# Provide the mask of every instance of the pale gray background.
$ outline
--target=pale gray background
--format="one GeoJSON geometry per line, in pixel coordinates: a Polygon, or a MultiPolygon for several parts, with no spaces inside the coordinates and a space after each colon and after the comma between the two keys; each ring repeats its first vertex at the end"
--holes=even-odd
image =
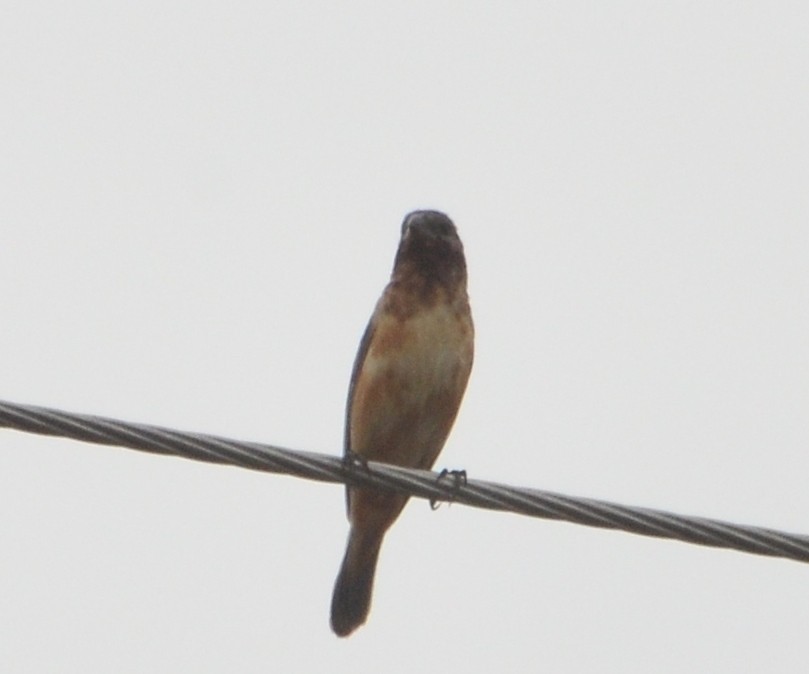
{"type": "MultiPolygon", "coordinates": [[[[439,466],[464,467],[475,477],[809,533],[809,195],[809,12],[802,3],[347,3],[79,2],[4,2],[0,24],[0,398],[338,454],[349,371],[365,322],[389,274],[403,214],[416,207],[441,208],[454,218],[467,248],[478,356],[466,399],[439,466]]],[[[413,502],[385,542],[370,623],[347,642],[334,638],[326,621],[346,530],[340,487],[0,430],[0,670],[7,672],[358,672],[371,671],[726,672],[805,671],[809,663],[809,566],[454,506],[432,513],[424,502],[413,502]]]]}

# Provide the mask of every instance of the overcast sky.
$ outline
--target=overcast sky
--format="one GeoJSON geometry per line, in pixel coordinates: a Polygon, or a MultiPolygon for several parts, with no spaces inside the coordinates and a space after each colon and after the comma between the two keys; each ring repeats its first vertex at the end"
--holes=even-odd
{"type": "MultiPolygon", "coordinates": [[[[403,215],[414,208],[438,208],[452,216],[465,243],[477,336],[475,366],[457,424],[436,466],[463,467],[473,477],[809,534],[809,12],[802,3],[460,3],[350,3],[62,2],[6,2],[0,30],[0,398],[338,455],[349,374],[361,333],[390,272],[403,215]]],[[[369,623],[346,641],[328,630],[329,601],[348,530],[339,486],[0,430],[0,669],[9,672],[290,672],[299,671],[798,672],[809,667],[809,566],[792,562],[466,508],[413,501],[385,540],[369,623]]]]}

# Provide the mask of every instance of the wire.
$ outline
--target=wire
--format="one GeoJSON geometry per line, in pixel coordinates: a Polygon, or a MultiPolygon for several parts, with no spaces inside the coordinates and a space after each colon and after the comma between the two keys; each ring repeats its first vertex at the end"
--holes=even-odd
{"type": "Polygon", "coordinates": [[[429,471],[408,469],[381,463],[353,464],[338,457],[293,450],[252,442],[244,442],[38,407],[0,401],[0,425],[16,430],[199,460],[322,481],[393,490],[433,501],[444,501],[603,528],[616,529],[636,534],[678,540],[700,545],[733,549],[749,553],[809,562],[809,536],[794,534],[641,508],[476,480],[449,480],[429,471]]]}

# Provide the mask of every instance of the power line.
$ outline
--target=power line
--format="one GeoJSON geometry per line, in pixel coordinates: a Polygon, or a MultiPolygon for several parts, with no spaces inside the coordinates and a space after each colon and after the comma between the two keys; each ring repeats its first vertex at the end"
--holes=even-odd
{"type": "Polygon", "coordinates": [[[342,458],[309,452],[297,451],[259,443],[245,442],[98,417],[0,401],[0,426],[32,433],[62,437],[99,444],[110,445],[269,472],[287,474],[320,481],[388,489],[435,501],[450,501],[481,508],[506,511],[541,518],[567,521],[588,526],[621,530],[640,535],[674,539],[696,544],[809,562],[809,536],[794,534],[641,508],[470,479],[466,481],[440,480],[438,473],[403,468],[370,461],[366,466],[347,464],[342,458]]]}

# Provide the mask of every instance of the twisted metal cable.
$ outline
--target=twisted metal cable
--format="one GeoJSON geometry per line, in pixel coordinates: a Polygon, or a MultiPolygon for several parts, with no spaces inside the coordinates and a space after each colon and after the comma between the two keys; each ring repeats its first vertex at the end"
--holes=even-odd
{"type": "Polygon", "coordinates": [[[375,462],[360,466],[347,463],[342,458],[286,449],[260,443],[244,442],[91,416],[75,414],[44,408],[0,401],[0,425],[17,430],[194,459],[322,481],[388,489],[435,501],[449,501],[487,509],[508,511],[535,517],[565,521],[596,527],[614,529],[647,536],[674,539],[701,545],[734,549],[745,552],[809,562],[809,536],[793,534],[702,518],[688,517],[645,508],[640,508],[475,480],[461,481],[440,479],[438,474],[428,471],[408,469],[375,462]]]}

